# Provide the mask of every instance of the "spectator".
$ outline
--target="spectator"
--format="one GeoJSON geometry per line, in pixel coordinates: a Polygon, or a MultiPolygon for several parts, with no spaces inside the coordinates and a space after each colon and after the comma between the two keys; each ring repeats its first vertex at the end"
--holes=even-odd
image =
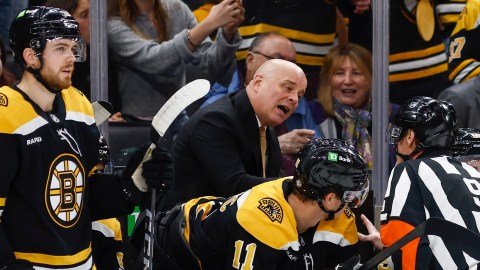
{"type": "MultiPolygon", "coordinates": [[[[331,49],[325,58],[324,65],[321,72],[321,77],[319,86],[317,100],[310,102],[310,107],[321,132],[324,137],[329,138],[340,138],[345,140],[355,146],[365,160],[369,169],[372,169],[372,143],[371,139],[372,125],[372,111],[371,103],[372,93],[372,57],[369,51],[358,45],[350,43],[349,44],[337,46],[331,49]]],[[[392,153],[390,160],[392,167],[395,163],[394,153],[392,153]]]]}
{"type": "Polygon", "coordinates": [[[90,102],[70,85],[74,62],[85,60],[85,46],[81,37],[78,23],[64,10],[48,7],[29,7],[19,13],[10,28],[10,44],[16,61],[23,65],[25,70],[19,84],[12,88],[7,86],[0,88],[4,102],[0,108],[0,147],[6,154],[1,159],[0,173],[2,177],[0,184],[0,269],[34,269],[43,268],[70,269],[74,268],[92,269],[91,246],[91,221],[129,214],[133,209],[134,204],[141,200],[149,186],[161,187],[161,179],[171,180],[167,175],[160,175],[165,171],[171,174],[171,160],[166,156],[162,159],[156,154],[169,155],[165,150],[155,150],[150,161],[145,157],[146,147],[139,152],[129,164],[123,177],[95,173],[98,160],[98,143],[100,135],[95,123],[93,112],[90,102]],[[143,173],[161,173],[156,177],[144,178],[143,173]],[[135,179],[131,177],[134,171],[140,173],[135,179]],[[157,165],[151,168],[150,163],[157,165]]]}
{"type": "MultiPolygon", "coordinates": [[[[389,91],[390,103],[401,104],[409,98],[420,95],[436,98],[443,90],[451,85],[448,76],[448,63],[445,44],[445,39],[449,36],[466,0],[415,1],[399,0],[390,0],[389,59],[389,91]],[[417,6],[420,3],[424,5],[423,11],[430,8],[431,14],[417,14],[417,6]],[[431,35],[421,33],[420,28],[432,30],[431,35]],[[417,21],[417,18],[432,18],[432,21],[417,21]]],[[[359,44],[366,48],[372,49],[372,14],[368,12],[351,15],[342,9],[343,14],[349,18],[349,30],[357,32],[349,36],[350,42],[359,44]],[[359,25],[365,28],[359,30],[359,25]]]]}
{"type": "Polygon", "coordinates": [[[169,269],[183,269],[187,270],[207,269],[211,270],[242,269],[334,269],[335,265],[346,260],[355,254],[357,235],[354,216],[348,207],[357,207],[362,204],[368,190],[367,169],[363,160],[356,150],[345,142],[337,139],[312,139],[299,153],[295,175],[261,184],[230,198],[210,197],[195,198],[167,212],[165,217],[159,220],[157,241],[159,249],[154,251],[157,263],[169,269]]]}
{"type": "MultiPolygon", "coordinates": [[[[234,0],[225,1],[214,7],[206,19],[198,25],[190,9],[179,0],[150,0],[146,1],[132,0],[110,0],[109,5],[108,36],[109,47],[112,53],[113,63],[118,76],[119,91],[122,103],[122,113],[127,120],[134,121],[151,121],[156,112],[173,93],[185,84],[186,71],[185,67],[186,63],[191,63],[215,75],[220,83],[228,83],[235,66],[234,52],[241,41],[236,27],[243,19],[243,8],[240,1],[234,0]],[[208,35],[217,28],[221,28],[214,43],[209,39],[208,35]]],[[[172,129],[178,130],[180,123],[172,129]]]]}
{"type": "Polygon", "coordinates": [[[438,99],[447,101],[451,103],[454,107],[456,112],[457,118],[457,127],[462,128],[480,128],[480,118],[476,116],[479,114],[480,102],[480,77],[478,76],[471,79],[449,87],[440,93],[438,99]]]}
{"type": "Polygon", "coordinates": [[[458,84],[476,77],[480,74],[480,54],[478,49],[479,43],[480,27],[478,26],[478,22],[480,15],[480,0],[469,0],[466,4],[464,10],[456,24],[455,28],[451,34],[449,46],[449,78],[454,84],[458,84]]]}
{"type": "MultiPolygon", "coordinates": [[[[438,217],[453,222],[478,233],[480,229],[475,216],[480,210],[480,206],[476,203],[478,195],[473,192],[480,184],[480,175],[474,168],[451,157],[451,148],[454,137],[455,121],[455,112],[452,105],[447,102],[437,100],[427,97],[414,97],[403,104],[393,119],[388,135],[389,141],[395,144],[398,158],[398,163],[391,173],[381,215],[381,221],[380,240],[378,232],[372,230],[368,238],[376,243],[376,247],[381,249],[383,244],[388,247],[422,222],[431,217],[438,217]]],[[[457,243],[444,242],[439,239],[422,236],[407,244],[400,250],[395,253],[384,263],[384,267],[407,269],[475,269],[479,262],[463,254],[457,243]]]]}

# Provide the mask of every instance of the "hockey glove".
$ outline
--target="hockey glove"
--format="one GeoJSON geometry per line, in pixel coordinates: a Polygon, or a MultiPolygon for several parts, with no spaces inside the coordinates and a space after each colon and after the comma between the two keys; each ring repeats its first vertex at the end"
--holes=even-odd
{"type": "Polygon", "coordinates": [[[149,188],[158,189],[164,191],[170,189],[173,184],[174,174],[173,163],[173,159],[169,152],[165,149],[160,147],[156,147],[152,152],[152,158],[149,160],[143,163],[143,170],[142,175],[146,182],[149,188]]]}
{"type": "Polygon", "coordinates": [[[361,258],[359,254],[357,254],[353,256],[345,262],[338,264],[335,268],[335,270],[355,270],[359,269],[362,265],[360,262],[361,258]]]}

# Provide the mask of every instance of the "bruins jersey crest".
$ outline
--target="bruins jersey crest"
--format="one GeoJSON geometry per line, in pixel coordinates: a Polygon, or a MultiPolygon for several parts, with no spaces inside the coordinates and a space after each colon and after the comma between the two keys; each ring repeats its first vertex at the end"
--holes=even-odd
{"type": "Polygon", "coordinates": [[[83,204],[83,196],[85,188],[85,171],[77,157],[70,154],[62,154],[55,159],[52,163],[49,172],[49,178],[46,185],[45,196],[45,203],[51,218],[60,226],[66,228],[74,226],[80,217],[83,204]]]}
{"type": "Polygon", "coordinates": [[[0,92],[0,106],[2,106],[7,107],[8,105],[8,99],[6,95],[0,92]]]}
{"type": "Polygon", "coordinates": [[[283,217],[283,212],[282,208],[279,203],[275,200],[271,198],[266,197],[259,200],[259,204],[258,207],[261,211],[267,215],[272,222],[279,221],[277,222],[282,223],[283,217]]]}

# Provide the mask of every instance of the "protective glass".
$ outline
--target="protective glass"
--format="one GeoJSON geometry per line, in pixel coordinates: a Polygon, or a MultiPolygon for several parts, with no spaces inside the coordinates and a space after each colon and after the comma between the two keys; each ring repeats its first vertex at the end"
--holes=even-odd
{"type": "Polygon", "coordinates": [[[402,127],[401,127],[391,124],[387,130],[386,135],[386,143],[391,144],[397,144],[401,137],[402,133],[402,127]]]}
{"type": "Polygon", "coordinates": [[[361,190],[353,191],[344,191],[342,198],[342,202],[346,204],[351,208],[357,208],[361,206],[367,198],[369,190],[369,181],[367,180],[361,190]]]}
{"type": "Polygon", "coordinates": [[[60,36],[62,37],[57,37],[45,38],[46,42],[45,47],[42,52],[38,52],[41,44],[42,38],[32,39],[30,44],[33,49],[37,52],[37,57],[43,53],[44,56],[62,57],[63,56],[75,56],[75,62],[82,62],[86,60],[86,46],[84,41],[81,37],[77,36],[60,36]]]}

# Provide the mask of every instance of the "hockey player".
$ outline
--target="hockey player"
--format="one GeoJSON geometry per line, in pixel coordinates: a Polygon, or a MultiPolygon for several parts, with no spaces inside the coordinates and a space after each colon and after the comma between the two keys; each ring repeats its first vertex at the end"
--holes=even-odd
{"type": "Polygon", "coordinates": [[[148,147],[143,147],[128,164],[123,177],[97,173],[99,132],[96,126],[90,102],[77,90],[70,85],[74,62],[84,60],[85,54],[84,42],[80,36],[78,23],[63,9],[44,7],[29,7],[19,13],[10,28],[10,44],[16,61],[23,65],[25,70],[18,86],[0,88],[0,148],[2,152],[0,162],[0,269],[92,269],[91,241],[92,220],[104,219],[128,214],[145,193],[145,183],[154,188],[162,185],[161,179],[172,180],[171,159],[164,150],[154,150],[151,158],[145,154],[148,147]],[[142,177],[148,173],[151,177],[142,177]],[[134,171],[136,176],[132,179],[134,171]]]}
{"type": "MultiPolygon", "coordinates": [[[[392,126],[389,131],[389,141],[395,144],[398,157],[398,163],[391,173],[385,196],[384,205],[381,215],[381,229],[379,235],[369,221],[362,217],[370,232],[370,236],[360,236],[361,240],[371,240],[377,248],[381,249],[383,244],[388,247],[425,220],[431,217],[439,217],[458,224],[479,234],[479,228],[476,217],[480,209],[478,188],[480,184],[480,174],[474,169],[451,157],[450,148],[452,144],[455,125],[455,113],[451,104],[426,97],[414,97],[405,102],[394,117],[392,126]]],[[[392,269],[476,269],[478,261],[472,259],[458,246],[451,243],[443,242],[441,238],[434,236],[424,236],[414,240],[403,247],[384,262],[383,267],[388,266],[392,269]]]]}
{"type": "Polygon", "coordinates": [[[209,197],[196,198],[174,208],[163,216],[156,217],[159,221],[157,242],[160,249],[155,250],[157,265],[164,265],[167,269],[204,270],[249,269],[322,269],[334,266],[356,254],[357,233],[354,216],[348,207],[357,207],[362,204],[368,193],[367,169],[364,161],[356,150],[344,141],[339,139],[311,139],[298,154],[295,176],[271,181],[229,198],[209,197]]]}

